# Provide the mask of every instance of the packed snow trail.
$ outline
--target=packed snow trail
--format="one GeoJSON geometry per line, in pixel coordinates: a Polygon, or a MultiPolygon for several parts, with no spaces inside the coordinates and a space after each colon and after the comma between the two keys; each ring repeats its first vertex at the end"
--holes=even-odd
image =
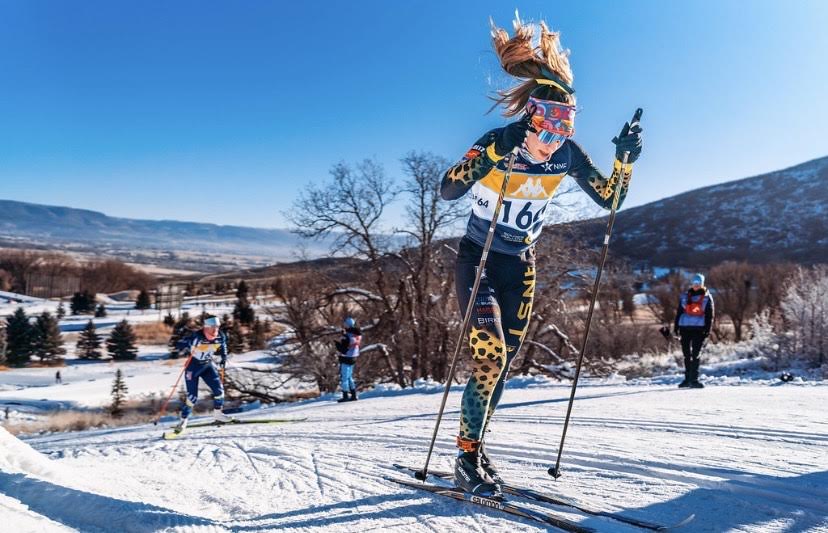
{"type": "MultiPolygon", "coordinates": [[[[537,524],[395,484],[385,477],[399,474],[392,463],[421,465],[440,396],[437,387],[406,391],[368,392],[360,401],[338,404],[331,398],[284,405],[239,415],[243,418],[308,418],[302,422],[274,425],[239,425],[199,428],[174,441],[162,441],[158,425],[31,437],[22,442],[0,431],[0,513],[11,518],[15,531],[359,531],[396,529],[406,531],[541,531],[537,524]]],[[[618,512],[647,521],[670,524],[696,512],[696,519],[680,531],[828,531],[828,425],[824,417],[828,386],[786,385],[711,386],[702,390],[676,390],[674,386],[588,382],[580,388],[562,464],[564,477],[555,482],[545,472],[554,459],[567,399],[568,385],[518,379],[509,384],[487,439],[489,451],[505,479],[512,484],[548,492],[589,507],[618,512]]],[[[452,389],[446,423],[438,438],[432,469],[449,470],[452,465],[460,388],[452,389]]],[[[538,510],[551,510],[581,526],[609,532],[641,531],[633,526],[555,506],[520,501],[538,510]]]]}

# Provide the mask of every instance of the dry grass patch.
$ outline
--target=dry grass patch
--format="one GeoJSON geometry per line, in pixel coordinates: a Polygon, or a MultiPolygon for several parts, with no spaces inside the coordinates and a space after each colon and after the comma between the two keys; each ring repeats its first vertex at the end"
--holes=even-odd
{"type": "Polygon", "coordinates": [[[154,345],[162,345],[167,344],[172,333],[172,328],[161,322],[155,323],[142,323],[131,325],[136,336],[136,339],[139,344],[154,345]]]}
{"type": "Polygon", "coordinates": [[[113,427],[145,423],[151,420],[151,415],[144,412],[127,412],[121,417],[116,418],[106,412],[68,411],[61,411],[47,416],[39,420],[14,423],[6,423],[5,427],[12,435],[27,434],[35,434],[45,432],[81,431],[93,428],[113,427]]]}

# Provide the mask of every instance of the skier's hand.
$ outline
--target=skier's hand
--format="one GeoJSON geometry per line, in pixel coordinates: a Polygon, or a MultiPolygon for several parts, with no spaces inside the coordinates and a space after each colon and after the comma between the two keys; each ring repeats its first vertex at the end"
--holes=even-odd
{"type": "Polygon", "coordinates": [[[680,331],[679,328],[674,328],[674,334],[675,336],[679,336],[680,335],[680,331]]]}
{"type": "Polygon", "coordinates": [[[500,156],[505,156],[515,148],[522,145],[528,131],[536,131],[532,125],[531,120],[532,115],[527,113],[523,118],[504,127],[499,134],[494,147],[495,153],[500,156]]]}
{"type": "Polygon", "coordinates": [[[640,155],[642,148],[642,129],[639,122],[640,114],[637,112],[632,122],[626,122],[618,136],[614,137],[612,141],[616,146],[616,159],[623,162],[623,153],[628,151],[627,163],[634,163],[640,155]]]}

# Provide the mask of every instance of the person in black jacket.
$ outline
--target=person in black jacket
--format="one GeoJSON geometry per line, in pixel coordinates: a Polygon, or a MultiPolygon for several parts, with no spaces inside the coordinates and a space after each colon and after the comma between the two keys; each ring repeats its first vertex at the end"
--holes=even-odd
{"type": "Polygon", "coordinates": [[[338,402],[355,401],[358,399],[357,394],[356,385],[353,379],[353,370],[359,355],[362,336],[360,328],[357,327],[355,319],[351,317],[347,317],[344,322],[345,329],[343,330],[342,337],[334,343],[339,354],[340,374],[340,383],[342,390],[342,397],[338,402]]]}
{"type": "Polygon", "coordinates": [[[685,367],[685,379],[679,384],[679,388],[704,388],[699,381],[699,355],[705,339],[709,336],[714,318],[714,304],[712,296],[704,285],[705,280],[703,274],[697,274],[693,277],[691,289],[681,295],[674,325],[674,331],[676,335],[680,335],[685,367]]]}

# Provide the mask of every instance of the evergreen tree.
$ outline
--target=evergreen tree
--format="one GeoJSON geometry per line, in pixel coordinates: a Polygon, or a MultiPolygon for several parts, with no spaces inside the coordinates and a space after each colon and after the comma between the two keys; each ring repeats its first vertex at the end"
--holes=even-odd
{"type": "Polygon", "coordinates": [[[57,307],[56,314],[58,321],[62,320],[66,315],[66,310],[64,305],[61,301],[57,307]]]}
{"type": "Polygon", "coordinates": [[[19,307],[12,316],[7,319],[6,334],[6,358],[9,364],[15,366],[21,366],[29,362],[33,351],[33,328],[23,308],[19,307]]]}
{"type": "Polygon", "coordinates": [[[83,359],[100,359],[102,355],[100,350],[102,341],[101,336],[96,333],[96,329],[92,320],[89,320],[81,333],[76,345],[78,356],[83,359]]]}
{"type": "Polygon", "coordinates": [[[6,331],[4,323],[0,323],[0,364],[5,364],[6,360],[6,331]]]}
{"type": "Polygon", "coordinates": [[[164,318],[163,323],[168,326],[173,327],[174,327],[176,323],[176,320],[170,311],[164,318]]]}
{"type": "Polygon", "coordinates": [[[107,312],[105,307],[103,303],[100,303],[96,309],[94,316],[99,318],[107,316],[107,312]]]}
{"type": "Polygon", "coordinates": [[[243,353],[245,350],[245,336],[241,325],[238,320],[234,320],[231,327],[228,329],[227,333],[228,337],[227,342],[228,352],[235,354],[243,353]]]}
{"type": "Polygon", "coordinates": [[[142,311],[150,308],[151,306],[150,296],[146,290],[141,290],[136,300],[135,304],[135,308],[142,311]]]}
{"type": "Polygon", "coordinates": [[[242,299],[247,300],[249,295],[249,288],[245,281],[241,280],[237,288],[236,295],[237,299],[242,299]]]}
{"type": "Polygon", "coordinates": [[[107,351],[114,360],[134,360],[137,356],[137,349],[135,345],[136,337],[129,323],[124,319],[115,326],[107,341],[107,351]]]}
{"type": "Polygon", "coordinates": [[[170,349],[170,358],[177,358],[182,354],[179,352],[178,345],[179,341],[189,336],[194,331],[191,327],[191,320],[188,313],[184,312],[179,319],[179,320],[174,323],[172,333],[168,345],[170,349]]]}
{"type": "Polygon", "coordinates": [[[116,417],[119,417],[123,415],[122,407],[126,400],[126,395],[128,391],[128,388],[123,377],[121,369],[116,370],[116,376],[111,390],[112,402],[110,409],[111,414],[116,417]]]}
{"type": "Polygon", "coordinates": [[[86,313],[90,313],[94,311],[95,299],[87,289],[82,292],[75,292],[70,302],[70,309],[72,314],[75,315],[86,313]]]}
{"type": "Polygon", "coordinates": [[[264,323],[258,318],[256,318],[250,331],[248,344],[251,350],[262,350],[266,348],[269,324],[264,323]]]}
{"type": "Polygon", "coordinates": [[[58,358],[66,353],[63,344],[62,336],[59,329],[57,319],[52,316],[49,312],[45,311],[38,317],[33,329],[33,354],[38,356],[41,361],[58,358]]]}

